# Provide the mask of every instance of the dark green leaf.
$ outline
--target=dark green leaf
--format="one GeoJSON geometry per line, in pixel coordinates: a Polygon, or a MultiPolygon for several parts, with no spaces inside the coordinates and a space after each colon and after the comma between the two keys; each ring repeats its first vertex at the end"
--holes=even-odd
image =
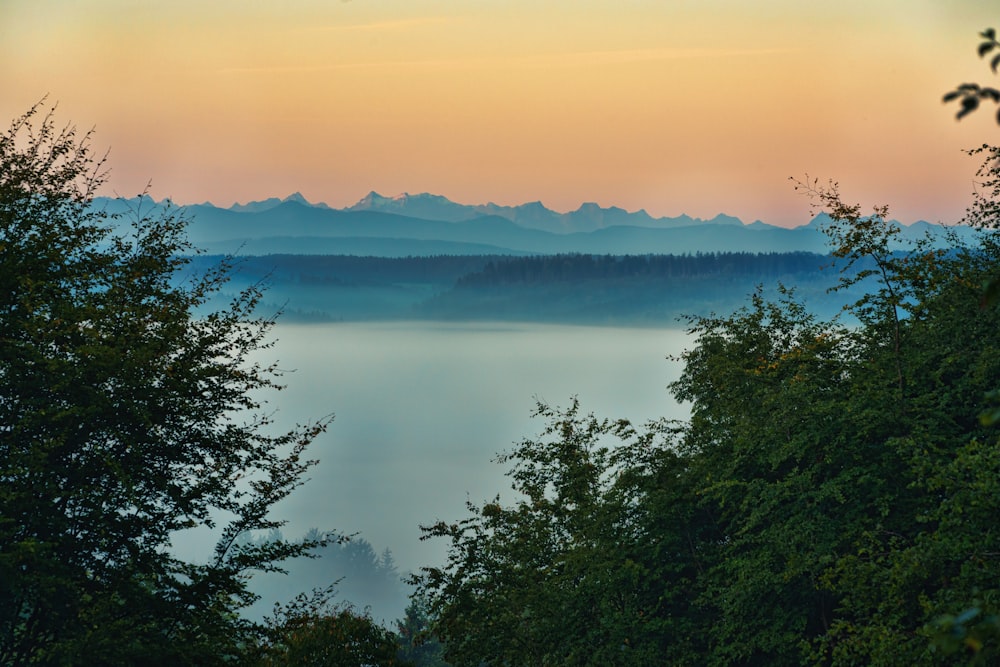
{"type": "Polygon", "coordinates": [[[975,97],[967,96],[963,98],[961,103],[962,109],[958,112],[956,117],[960,119],[966,115],[976,110],[979,105],[979,100],[975,97]]]}

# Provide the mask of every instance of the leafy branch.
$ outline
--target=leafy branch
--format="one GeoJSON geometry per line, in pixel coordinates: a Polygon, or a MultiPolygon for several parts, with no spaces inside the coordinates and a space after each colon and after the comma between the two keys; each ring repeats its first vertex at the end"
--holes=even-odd
{"type": "MultiPolygon", "coordinates": [[[[1000,90],[991,87],[981,86],[975,83],[963,83],[954,90],[944,95],[943,102],[947,103],[959,99],[961,109],[955,114],[958,120],[978,109],[981,101],[990,100],[1000,105],[1000,90]]],[[[1000,65],[1000,43],[997,39],[996,31],[990,27],[979,34],[985,40],[978,46],[978,55],[983,58],[997,48],[998,53],[992,57],[990,64],[992,70],[995,75],[1000,65]]],[[[1000,125],[1000,109],[998,109],[997,121],[1000,125]]]]}

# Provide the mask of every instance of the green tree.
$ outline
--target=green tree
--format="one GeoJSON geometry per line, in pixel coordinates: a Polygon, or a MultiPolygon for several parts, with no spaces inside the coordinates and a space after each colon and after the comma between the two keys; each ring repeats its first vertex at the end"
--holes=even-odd
{"type": "Polygon", "coordinates": [[[451,542],[446,565],[422,570],[418,594],[427,596],[432,633],[444,643],[446,660],[454,665],[620,665],[683,664],[698,660],[703,639],[693,630],[690,593],[679,584],[696,578],[700,555],[690,532],[690,515],[696,511],[679,485],[683,464],[669,446],[670,434],[667,424],[653,424],[640,432],[628,423],[581,414],[577,401],[563,411],[539,403],[536,414],[549,422],[537,439],[525,439],[497,461],[511,464],[509,475],[518,500],[507,506],[498,497],[481,505],[468,504],[470,516],[456,523],[440,522],[424,528],[425,536],[443,538],[451,542]]]}
{"type": "Polygon", "coordinates": [[[249,572],[270,569],[313,544],[252,544],[238,539],[243,533],[281,526],[268,511],[298,485],[311,462],[302,458],[308,442],[326,427],[326,420],[277,435],[260,397],[278,386],[278,369],[255,362],[254,352],[266,348],[271,320],[253,314],[261,292],[254,287],[239,294],[226,309],[196,317],[226,280],[226,266],[199,276],[186,273],[185,220],[173,210],[151,219],[138,208],[130,219],[116,219],[95,208],[91,199],[105,176],[105,161],[93,158],[89,133],[79,137],[73,127],[59,128],[39,104],[14,121],[0,137],[0,663],[25,665],[106,664],[215,664],[233,660],[254,640],[253,628],[236,613],[253,599],[245,586],[249,572]],[[172,540],[184,531],[208,527],[217,540],[214,550],[199,561],[183,561],[171,551],[172,540]]]}
{"type": "Polygon", "coordinates": [[[985,395],[1000,374],[1000,320],[980,310],[981,286],[999,259],[994,232],[983,228],[975,244],[967,247],[953,236],[951,249],[936,249],[923,240],[901,251],[892,250],[898,229],[881,206],[868,215],[842,201],[835,185],[819,188],[807,186],[833,220],[827,228],[834,255],[847,261],[839,286],[865,286],[865,295],[847,309],[852,326],[814,320],[795,302],[769,303],[756,296],[751,306],[730,317],[696,319],[697,346],[685,356],[686,368],[674,394],[693,403],[691,422],[684,435],[694,466],[706,481],[700,491],[727,536],[708,578],[721,621],[712,629],[712,653],[725,663],[763,660],[771,664],[795,664],[802,660],[826,664],[937,664],[942,658],[930,648],[921,628],[941,613],[962,611],[950,602],[993,587],[988,500],[983,515],[963,505],[976,497],[972,479],[982,490],[994,467],[981,442],[989,435],[978,419],[985,395]],[[969,472],[971,450],[984,467],[974,479],[969,472]]]}
{"type": "Polygon", "coordinates": [[[683,356],[686,368],[672,389],[676,399],[692,403],[691,419],[682,433],[682,447],[688,458],[692,492],[702,510],[712,517],[716,538],[702,548],[710,552],[694,594],[712,622],[703,628],[708,644],[706,664],[797,664],[803,639],[823,633],[832,621],[836,602],[819,582],[835,551],[851,543],[850,526],[866,519],[868,511],[860,497],[881,492],[867,467],[876,467],[846,445],[851,424],[842,422],[842,401],[847,395],[843,362],[847,331],[818,322],[790,295],[773,304],[756,292],[748,306],[727,317],[696,318],[691,325],[697,344],[683,356]]]}
{"type": "Polygon", "coordinates": [[[248,663],[260,667],[406,667],[413,664],[400,657],[400,645],[395,633],[379,625],[366,614],[358,613],[350,606],[339,606],[332,603],[333,587],[310,594],[301,594],[285,605],[277,605],[272,616],[268,621],[264,641],[255,649],[256,653],[248,659],[248,663]]]}
{"type": "Polygon", "coordinates": [[[442,644],[431,635],[431,621],[429,615],[429,604],[425,596],[419,595],[414,595],[405,610],[403,619],[397,620],[397,635],[400,647],[399,655],[402,660],[412,663],[416,667],[449,667],[443,656],[444,649],[442,644]]]}

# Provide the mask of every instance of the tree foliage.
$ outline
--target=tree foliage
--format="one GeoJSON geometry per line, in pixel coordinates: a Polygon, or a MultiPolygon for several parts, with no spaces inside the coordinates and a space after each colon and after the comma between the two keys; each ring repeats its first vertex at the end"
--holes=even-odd
{"type": "MultiPolygon", "coordinates": [[[[995,88],[974,83],[964,83],[944,95],[943,99],[944,103],[959,100],[960,108],[956,115],[956,119],[960,120],[965,116],[977,110],[983,101],[990,101],[996,104],[1000,104],[1000,90],[995,88]]],[[[996,29],[988,28],[979,34],[983,40],[979,45],[977,50],[980,57],[985,57],[996,49],[997,53],[991,58],[990,65],[992,72],[996,74],[1000,65],[1000,43],[997,39],[996,29]]],[[[1000,124],[1000,109],[997,111],[997,123],[1000,124]]]]}
{"type": "Polygon", "coordinates": [[[536,414],[550,421],[539,439],[527,439],[498,461],[514,463],[510,475],[521,499],[508,508],[497,497],[481,505],[469,504],[470,518],[454,523],[440,522],[425,528],[427,537],[442,537],[451,541],[447,567],[425,569],[422,589],[428,593],[433,629],[445,645],[445,658],[454,665],[503,664],[534,665],[564,665],[655,664],[672,656],[670,638],[684,635],[667,622],[648,623],[674,593],[657,583],[670,581],[663,571],[693,573],[692,556],[683,542],[659,547],[677,551],[672,560],[654,564],[645,535],[655,524],[670,523],[683,506],[672,507],[665,516],[651,514],[649,505],[636,495],[636,480],[648,474],[646,462],[664,452],[664,424],[641,434],[624,421],[601,420],[581,413],[577,401],[563,411],[539,403],[536,414]]]}
{"type": "Polygon", "coordinates": [[[213,664],[234,660],[253,639],[253,628],[236,613],[253,599],[245,586],[250,572],[278,568],[280,561],[312,545],[283,542],[256,545],[238,540],[243,533],[281,526],[268,510],[300,484],[311,462],[304,458],[305,447],[327,425],[325,420],[282,433],[274,428],[261,396],[280,387],[277,367],[261,365],[253,354],[267,346],[271,320],[254,315],[260,289],[243,290],[226,309],[203,316],[193,315],[226,281],[226,266],[199,276],[186,272],[185,220],[173,210],[151,219],[140,208],[128,219],[106,215],[91,202],[105,175],[105,161],[93,158],[89,133],[80,137],[73,127],[59,128],[40,103],[15,121],[0,137],[0,663],[25,665],[100,664],[213,664]],[[177,535],[199,528],[217,539],[214,550],[195,561],[180,559],[171,548],[177,535]]]}
{"type": "Polygon", "coordinates": [[[432,629],[456,665],[800,664],[849,665],[991,664],[1000,658],[1000,545],[994,521],[1000,512],[1000,447],[996,433],[981,417],[1000,376],[1000,312],[982,299],[998,263],[1000,150],[983,147],[982,184],[964,222],[979,230],[971,242],[954,235],[949,249],[918,240],[899,252],[897,230],[883,206],[866,213],[843,200],[836,183],[806,181],[799,184],[831,218],[826,230],[842,273],[836,288],[859,294],[842,316],[822,320],[807,310],[791,289],[770,300],[760,288],[733,314],[690,318],[693,346],[680,356],[685,369],[670,391],[692,409],[687,422],[643,427],[582,415],[575,401],[567,411],[538,406],[548,425],[539,438],[526,440],[499,460],[510,465],[515,497],[469,505],[467,518],[425,527],[427,537],[446,539],[451,547],[444,566],[424,569],[420,585],[430,604],[432,629]]]}
{"type": "Polygon", "coordinates": [[[443,657],[443,645],[431,635],[428,602],[424,596],[415,595],[405,609],[404,618],[397,620],[396,627],[397,639],[399,643],[399,659],[411,663],[416,667],[449,667],[443,657]]]}
{"type": "Polygon", "coordinates": [[[246,662],[257,667],[406,667],[412,663],[400,657],[400,647],[396,634],[373,621],[369,615],[355,611],[352,607],[334,604],[332,598],[335,590],[331,587],[311,594],[300,594],[284,605],[276,605],[273,615],[268,619],[264,641],[255,648],[246,662]]]}

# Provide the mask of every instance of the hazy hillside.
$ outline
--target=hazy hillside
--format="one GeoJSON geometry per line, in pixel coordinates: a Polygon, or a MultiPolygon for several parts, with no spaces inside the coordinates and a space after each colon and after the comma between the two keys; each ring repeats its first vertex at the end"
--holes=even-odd
{"type": "MultiPolygon", "coordinates": [[[[237,261],[233,278],[222,298],[230,298],[237,289],[260,282],[268,286],[262,307],[268,314],[282,310],[285,320],[330,321],[401,320],[495,320],[653,326],[676,326],[681,316],[733,310],[760,284],[768,294],[776,294],[778,283],[795,288],[814,312],[827,315],[837,312],[853,295],[827,293],[837,278],[829,256],[800,253],[710,253],[694,255],[617,255],[565,254],[518,257],[509,255],[445,255],[433,257],[366,257],[339,255],[288,255],[244,256],[237,261]]],[[[191,271],[202,271],[222,260],[218,255],[193,257],[191,271]]]]}

